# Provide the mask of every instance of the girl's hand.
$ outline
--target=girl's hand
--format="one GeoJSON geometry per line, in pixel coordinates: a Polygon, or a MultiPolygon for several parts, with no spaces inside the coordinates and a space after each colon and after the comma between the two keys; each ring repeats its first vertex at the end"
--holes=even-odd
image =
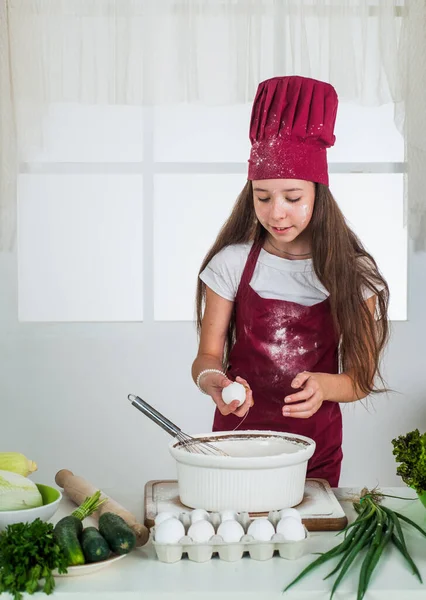
{"type": "Polygon", "coordinates": [[[324,386],[324,373],[301,372],[291,381],[291,386],[295,388],[302,388],[302,390],[284,398],[285,403],[282,410],[283,416],[288,416],[296,418],[309,418],[317,412],[325,399],[324,386]],[[301,404],[293,404],[298,402],[301,404]]]}
{"type": "Polygon", "coordinates": [[[229,404],[225,403],[222,398],[222,390],[233,382],[225,376],[215,373],[206,373],[206,374],[200,383],[204,391],[211,396],[221,414],[224,415],[234,414],[239,417],[244,417],[250,407],[254,404],[250,387],[246,380],[238,376],[236,377],[236,381],[242,384],[246,389],[246,398],[243,404],[239,407],[239,401],[235,400],[229,404]]]}

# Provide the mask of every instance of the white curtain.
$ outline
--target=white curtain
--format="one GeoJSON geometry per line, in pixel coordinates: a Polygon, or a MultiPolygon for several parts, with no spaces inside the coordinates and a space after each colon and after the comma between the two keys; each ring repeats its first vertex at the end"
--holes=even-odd
{"type": "Polygon", "coordinates": [[[330,81],[336,88],[341,99],[366,104],[396,103],[399,127],[405,132],[410,167],[407,190],[410,229],[420,248],[426,239],[426,202],[423,195],[424,177],[421,168],[426,142],[425,94],[426,0],[232,0],[0,0],[0,107],[0,174],[2,179],[0,203],[0,249],[13,247],[15,231],[15,188],[17,160],[29,144],[42,143],[42,118],[51,102],[146,104],[197,102],[212,104],[232,104],[252,101],[260,80],[276,75],[300,74],[330,81]]]}
{"type": "Polygon", "coordinates": [[[11,250],[14,246],[16,231],[16,186],[18,161],[17,156],[17,142],[15,113],[12,94],[12,81],[10,57],[10,33],[7,2],[0,0],[0,250],[11,250]]]}
{"type": "Polygon", "coordinates": [[[406,159],[408,167],[405,189],[408,227],[410,236],[415,242],[415,249],[425,251],[426,247],[426,0],[409,0],[408,9],[403,21],[399,51],[398,73],[401,81],[401,94],[403,102],[400,106],[395,105],[401,114],[402,129],[405,137],[406,151],[406,159]]]}

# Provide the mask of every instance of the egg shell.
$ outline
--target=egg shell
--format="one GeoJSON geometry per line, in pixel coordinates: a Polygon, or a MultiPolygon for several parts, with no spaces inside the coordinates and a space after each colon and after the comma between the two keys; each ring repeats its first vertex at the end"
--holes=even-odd
{"type": "Polygon", "coordinates": [[[209,521],[205,520],[199,520],[191,525],[188,531],[188,535],[194,542],[199,543],[203,543],[208,542],[215,533],[213,525],[209,521]]]}
{"type": "Polygon", "coordinates": [[[239,400],[239,407],[244,403],[246,396],[246,392],[245,387],[241,384],[237,382],[233,382],[222,390],[222,398],[225,403],[229,404],[235,400],[239,400]]]}
{"type": "Polygon", "coordinates": [[[164,521],[171,518],[178,518],[178,514],[174,513],[170,511],[165,511],[157,514],[154,520],[155,525],[156,527],[162,523],[164,521]]]}
{"type": "Polygon", "coordinates": [[[174,544],[178,543],[181,538],[185,535],[185,530],[183,525],[179,519],[173,517],[164,521],[158,525],[155,529],[155,540],[157,543],[170,544],[174,544]]]}
{"type": "Polygon", "coordinates": [[[305,531],[303,525],[295,519],[291,517],[286,517],[280,520],[277,525],[277,533],[282,534],[286,541],[299,541],[305,539],[305,531]]]}
{"type": "Polygon", "coordinates": [[[240,541],[244,534],[244,530],[240,523],[234,520],[228,520],[221,523],[216,533],[221,536],[226,543],[234,543],[240,541]]]}
{"type": "Polygon", "coordinates": [[[254,539],[258,541],[270,541],[275,532],[274,526],[272,524],[267,518],[258,518],[253,520],[248,529],[247,534],[253,536],[254,539]]]}
{"type": "Polygon", "coordinates": [[[238,518],[238,513],[233,510],[228,509],[220,512],[220,516],[221,522],[227,521],[230,520],[237,520],[238,518]]]}
{"type": "Polygon", "coordinates": [[[196,509],[191,512],[190,516],[191,520],[191,524],[201,520],[208,520],[209,518],[209,514],[206,510],[202,509],[196,509]]]}
{"type": "Polygon", "coordinates": [[[298,510],[294,508],[285,508],[287,509],[282,509],[279,513],[280,520],[281,519],[289,517],[290,517],[302,522],[302,518],[298,510]]]}

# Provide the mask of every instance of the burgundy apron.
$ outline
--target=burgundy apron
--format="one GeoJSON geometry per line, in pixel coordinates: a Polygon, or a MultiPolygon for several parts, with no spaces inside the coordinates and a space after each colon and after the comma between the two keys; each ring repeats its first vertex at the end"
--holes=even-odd
{"type": "MultiPolygon", "coordinates": [[[[235,299],[236,321],[236,342],[231,351],[228,372],[229,378],[233,380],[238,376],[247,380],[253,392],[254,403],[242,425],[243,430],[267,430],[287,432],[308,436],[316,442],[316,450],[308,465],[307,477],[325,478],[334,487],[338,486],[342,457],[342,420],[340,407],[337,402],[324,401],[319,410],[311,418],[303,419],[282,416],[284,397],[298,391],[289,385],[297,374],[303,371],[331,373],[338,373],[338,345],[328,299],[312,306],[305,306],[289,301],[262,298],[251,288],[250,284],[262,245],[254,244],[249,254],[235,299]]],[[[231,415],[224,416],[216,409],[212,431],[231,431],[241,424],[241,418],[231,415]]]]}

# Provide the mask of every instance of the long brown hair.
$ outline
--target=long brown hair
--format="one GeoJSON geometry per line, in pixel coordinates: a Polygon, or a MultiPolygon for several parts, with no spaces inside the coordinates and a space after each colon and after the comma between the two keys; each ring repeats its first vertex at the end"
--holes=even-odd
{"type": "MultiPolygon", "coordinates": [[[[351,375],[354,384],[363,394],[384,391],[385,387],[378,388],[375,384],[375,375],[384,384],[380,369],[380,357],[389,336],[388,308],[389,298],[389,289],[374,260],[348,225],[328,187],[321,184],[316,184],[314,208],[310,224],[313,264],[316,275],[328,292],[337,336],[340,341],[339,350],[341,369],[351,375]],[[365,288],[377,297],[376,316],[372,315],[363,295],[365,288]]],[[[200,273],[217,253],[228,245],[247,242],[262,243],[266,237],[266,231],[258,221],[255,214],[251,181],[247,181],[235,204],[231,214],[221,229],[213,245],[202,262],[200,273]]],[[[222,365],[226,370],[230,352],[235,341],[235,304],[228,328],[222,365]]],[[[200,335],[206,289],[205,284],[198,278],[196,297],[197,330],[200,335]]]]}

